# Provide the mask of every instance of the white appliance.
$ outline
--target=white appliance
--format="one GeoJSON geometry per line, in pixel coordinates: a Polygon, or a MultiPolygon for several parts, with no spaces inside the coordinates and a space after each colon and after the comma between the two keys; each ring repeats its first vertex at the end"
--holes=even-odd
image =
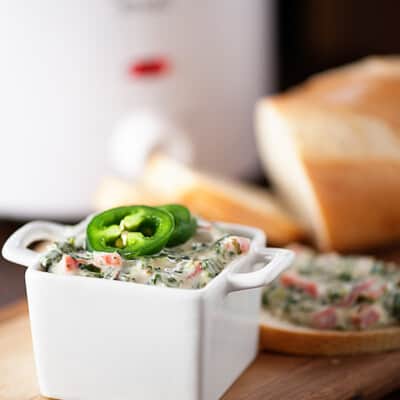
{"type": "MultiPolygon", "coordinates": [[[[236,177],[250,175],[258,167],[252,132],[253,105],[257,98],[273,87],[274,70],[274,27],[273,0],[104,0],[34,1],[13,0],[0,2],[0,50],[2,57],[0,69],[0,144],[2,151],[0,158],[0,180],[2,184],[0,199],[0,215],[21,218],[39,216],[63,218],[75,218],[90,211],[92,196],[101,177],[107,172],[120,169],[108,145],[111,135],[120,120],[143,110],[149,110],[188,137],[192,145],[194,162],[202,168],[236,177]]],[[[130,153],[133,160],[139,156],[140,146],[134,146],[135,138],[130,153]]],[[[132,138],[147,134],[132,130],[132,138]]],[[[129,170],[129,160],[124,159],[124,168],[129,170]]]]}

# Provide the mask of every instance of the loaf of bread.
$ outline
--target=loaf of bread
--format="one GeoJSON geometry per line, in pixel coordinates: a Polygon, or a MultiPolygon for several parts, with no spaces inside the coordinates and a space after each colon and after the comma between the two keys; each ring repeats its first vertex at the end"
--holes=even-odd
{"type": "Polygon", "coordinates": [[[178,203],[186,205],[194,213],[208,220],[216,220],[236,223],[258,227],[265,231],[270,245],[282,245],[304,238],[305,231],[291,215],[281,207],[273,195],[266,190],[252,185],[236,182],[196,171],[168,157],[161,155],[155,155],[149,161],[139,182],[133,183],[110,177],[103,180],[96,195],[96,209],[101,210],[112,207],[129,204],[143,204],[154,205],[166,203],[178,203]]]}
{"type": "Polygon", "coordinates": [[[256,108],[256,122],[258,146],[266,171],[284,200],[313,235],[320,249],[345,251],[365,249],[400,240],[400,55],[381,58],[370,58],[354,64],[318,75],[286,93],[261,100],[256,108]]]}

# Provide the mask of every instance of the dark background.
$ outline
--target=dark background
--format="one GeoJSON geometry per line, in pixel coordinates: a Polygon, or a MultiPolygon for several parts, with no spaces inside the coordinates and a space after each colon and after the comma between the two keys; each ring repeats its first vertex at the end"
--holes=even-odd
{"type": "Polygon", "coordinates": [[[369,55],[392,54],[400,54],[400,2],[395,0],[278,0],[278,24],[279,28],[278,43],[278,57],[279,89],[283,90],[302,81],[312,74],[330,68],[354,61],[369,55]]]}

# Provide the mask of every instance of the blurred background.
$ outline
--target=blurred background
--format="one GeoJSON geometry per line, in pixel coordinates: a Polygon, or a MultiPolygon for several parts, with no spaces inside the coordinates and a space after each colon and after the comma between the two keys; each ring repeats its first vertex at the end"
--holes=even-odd
{"type": "MultiPolygon", "coordinates": [[[[74,0],[62,4],[48,0],[0,2],[1,93],[0,174],[2,185],[0,200],[0,244],[18,226],[29,219],[44,218],[73,223],[92,210],[93,194],[105,173],[134,179],[139,174],[144,152],[153,147],[165,144],[171,153],[205,170],[267,186],[269,180],[262,173],[255,146],[253,127],[253,109],[257,98],[283,90],[302,81],[314,73],[374,54],[400,53],[399,2],[394,0],[371,1],[353,0],[251,0],[228,0],[193,2],[182,0],[74,0]]],[[[23,269],[0,259],[0,306],[24,296],[23,269]]]]}

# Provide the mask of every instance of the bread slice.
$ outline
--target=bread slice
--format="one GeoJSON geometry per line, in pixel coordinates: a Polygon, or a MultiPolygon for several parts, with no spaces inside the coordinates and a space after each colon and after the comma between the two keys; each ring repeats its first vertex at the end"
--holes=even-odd
{"type": "Polygon", "coordinates": [[[373,330],[363,331],[325,331],[294,325],[284,321],[280,321],[264,310],[263,310],[260,317],[260,348],[264,350],[270,350],[289,354],[304,355],[313,355],[336,356],[342,355],[374,353],[398,349],[400,349],[400,327],[391,327],[373,330]]]}
{"type": "Polygon", "coordinates": [[[368,59],[349,66],[320,74],[301,85],[283,94],[262,100],[257,104],[256,119],[258,146],[266,171],[284,200],[313,235],[320,249],[346,251],[361,250],[400,240],[400,56],[368,59]]]}
{"type": "Polygon", "coordinates": [[[282,208],[272,194],[267,191],[251,185],[231,181],[195,171],[188,167],[167,157],[160,155],[156,155],[151,158],[146,167],[141,180],[134,185],[115,178],[108,178],[103,181],[97,193],[95,207],[100,210],[124,204],[141,203],[152,205],[167,203],[181,203],[190,208],[192,212],[208,220],[217,220],[255,226],[263,229],[266,233],[270,244],[281,245],[304,238],[304,230],[292,216],[282,208]]]}

